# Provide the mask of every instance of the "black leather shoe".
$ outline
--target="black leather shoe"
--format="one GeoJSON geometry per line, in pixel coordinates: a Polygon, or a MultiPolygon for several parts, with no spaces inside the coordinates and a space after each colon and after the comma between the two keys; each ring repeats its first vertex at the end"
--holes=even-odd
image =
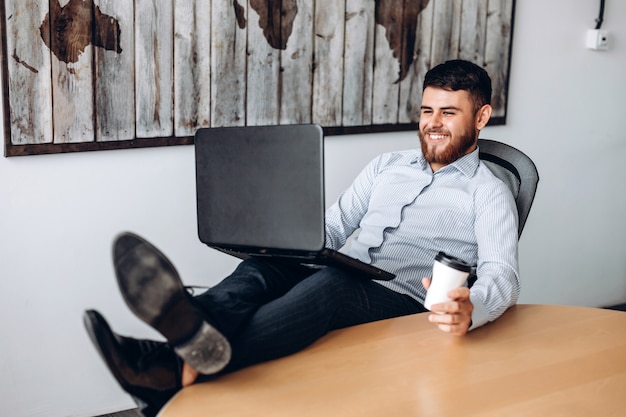
{"type": "Polygon", "coordinates": [[[147,417],[154,417],[170,398],[181,389],[181,373],[182,361],[166,343],[147,340],[140,340],[121,336],[114,333],[110,328],[104,317],[94,310],[87,310],[83,317],[84,324],[91,340],[110,371],[124,390],[132,396],[142,413],[147,417]]]}
{"type": "Polygon", "coordinates": [[[174,348],[177,354],[186,362],[200,373],[208,375],[217,373],[229,363],[231,355],[231,348],[229,342],[221,333],[205,320],[203,315],[195,306],[192,298],[185,289],[174,266],[158,249],[142,238],[126,231],[116,237],[113,247],[113,256],[114,266],[120,290],[127,305],[139,318],[162,334],[174,348]]]}

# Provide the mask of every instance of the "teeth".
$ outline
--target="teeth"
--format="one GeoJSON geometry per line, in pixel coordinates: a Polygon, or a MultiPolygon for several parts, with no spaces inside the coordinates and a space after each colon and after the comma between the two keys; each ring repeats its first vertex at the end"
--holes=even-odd
{"type": "Polygon", "coordinates": [[[431,139],[436,140],[440,140],[445,138],[446,137],[445,135],[437,134],[430,134],[431,139]]]}

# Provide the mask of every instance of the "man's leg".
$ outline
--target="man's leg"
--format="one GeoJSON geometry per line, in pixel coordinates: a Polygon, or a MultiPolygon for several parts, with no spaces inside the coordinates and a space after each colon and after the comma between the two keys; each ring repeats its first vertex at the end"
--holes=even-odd
{"type": "Polygon", "coordinates": [[[231,348],[228,340],[214,327],[207,321],[186,290],[175,268],[168,258],[155,247],[144,239],[131,233],[121,233],[115,240],[113,247],[114,268],[120,291],[127,305],[136,316],[162,334],[182,359],[198,371],[208,375],[222,370],[230,360],[231,348]]]}
{"type": "Polygon", "coordinates": [[[406,295],[397,293],[373,281],[336,268],[329,267],[321,270],[304,279],[282,296],[260,306],[243,326],[238,334],[233,335],[229,338],[232,348],[232,359],[223,372],[228,372],[261,362],[285,356],[301,350],[332,330],[368,322],[427,311],[420,303],[406,295]]]}
{"type": "Polygon", "coordinates": [[[260,260],[248,260],[243,262],[231,276],[204,294],[194,298],[187,293],[174,266],[164,254],[144,239],[131,233],[121,233],[114,242],[114,266],[121,293],[127,305],[138,317],[161,333],[183,360],[200,373],[209,375],[217,373],[227,365],[231,356],[230,340],[260,306],[282,295],[311,272],[309,268],[276,262],[267,262],[260,260]]]}
{"type": "MultiPolygon", "coordinates": [[[[243,262],[233,275],[199,298],[198,303],[186,292],[172,263],[156,248],[136,235],[125,233],[116,238],[113,253],[116,273],[122,294],[130,308],[143,320],[164,334],[172,344],[124,337],[114,333],[104,318],[98,312],[91,310],[85,312],[84,323],[91,340],[110,371],[124,390],[130,394],[146,417],[153,417],[181,386],[181,377],[184,383],[184,367],[188,368],[174,352],[178,342],[185,343],[185,335],[195,333],[208,325],[218,337],[217,343],[223,345],[222,335],[213,327],[217,324],[210,317],[216,316],[222,325],[232,333],[244,323],[262,304],[283,294],[287,291],[304,276],[310,274],[308,268],[295,267],[252,260],[243,262]],[[203,302],[215,307],[211,315],[202,309],[203,302]]],[[[213,341],[205,339],[196,344],[196,350],[206,353],[200,361],[210,370],[220,369],[226,364],[221,349],[217,350],[208,345],[213,341]]],[[[226,344],[228,350],[230,358],[230,345],[226,344]]]]}
{"type": "Polygon", "coordinates": [[[315,272],[315,270],[292,263],[278,260],[252,258],[242,262],[230,276],[200,295],[194,297],[194,301],[200,309],[206,315],[205,319],[208,321],[230,340],[237,336],[240,330],[258,310],[262,306],[282,296],[305,278],[315,272]]]}
{"type": "Polygon", "coordinates": [[[311,270],[278,263],[253,260],[244,262],[233,275],[204,294],[193,299],[186,292],[171,262],[156,248],[136,235],[122,234],[116,242],[114,252],[117,279],[125,301],[137,316],[163,334],[187,363],[205,375],[217,374],[226,366],[228,371],[293,353],[307,346],[331,330],[358,324],[425,311],[421,304],[409,297],[390,290],[374,282],[337,268],[325,268],[310,275],[311,270]]]}

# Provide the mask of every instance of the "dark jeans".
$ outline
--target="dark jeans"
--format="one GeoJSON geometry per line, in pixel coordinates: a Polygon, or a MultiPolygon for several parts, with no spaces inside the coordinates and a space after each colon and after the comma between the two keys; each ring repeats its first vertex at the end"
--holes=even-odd
{"type": "Polygon", "coordinates": [[[229,372],[254,364],[292,354],[304,348],[332,330],[358,324],[427,311],[419,302],[408,296],[397,293],[373,281],[338,268],[315,269],[272,260],[250,259],[242,262],[230,276],[204,293],[195,297],[196,302],[206,315],[208,321],[224,334],[231,343],[233,359],[224,372],[229,372]]]}

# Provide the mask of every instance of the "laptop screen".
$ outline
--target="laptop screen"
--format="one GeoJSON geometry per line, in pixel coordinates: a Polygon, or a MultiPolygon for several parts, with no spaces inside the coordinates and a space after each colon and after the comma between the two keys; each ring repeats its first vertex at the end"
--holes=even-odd
{"type": "Polygon", "coordinates": [[[315,251],[324,248],[324,203],[323,130],[317,125],[282,125],[276,126],[207,128],[198,130],[195,137],[197,216],[199,239],[209,246],[231,248],[244,248],[248,247],[268,249],[315,251]]]}

